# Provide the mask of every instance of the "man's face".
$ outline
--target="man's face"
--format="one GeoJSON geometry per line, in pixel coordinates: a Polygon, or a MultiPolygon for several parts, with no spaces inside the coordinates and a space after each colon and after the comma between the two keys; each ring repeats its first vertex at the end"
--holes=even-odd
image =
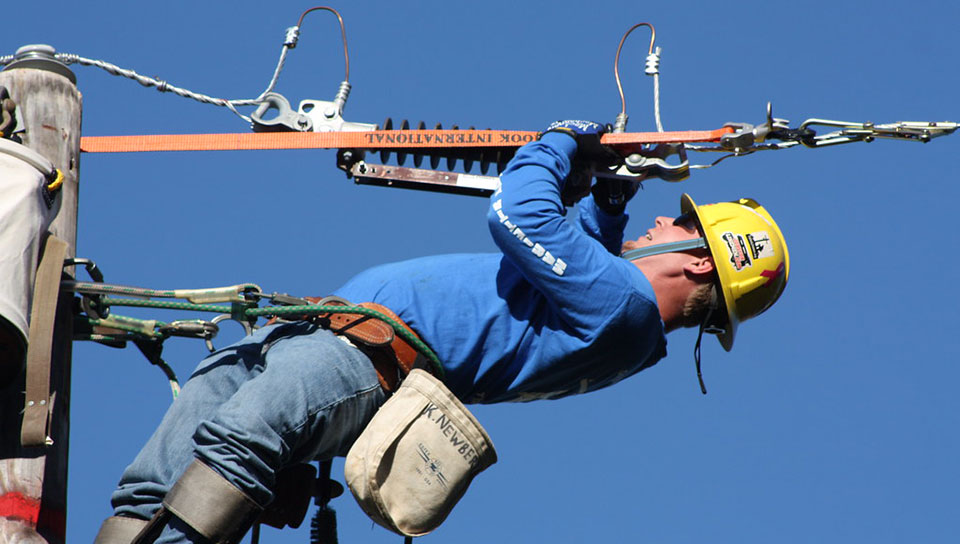
{"type": "Polygon", "coordinates": [[[628,240],[623,243],[622,252],[634,249],[642,248],[665,243],[682,241],[699,238],[700,234],[696,226],[693,216],[683,215],[675,219],[663,216],[655,217],[655,226],[647,231],[644,235],[635,240],[628,240]]]}

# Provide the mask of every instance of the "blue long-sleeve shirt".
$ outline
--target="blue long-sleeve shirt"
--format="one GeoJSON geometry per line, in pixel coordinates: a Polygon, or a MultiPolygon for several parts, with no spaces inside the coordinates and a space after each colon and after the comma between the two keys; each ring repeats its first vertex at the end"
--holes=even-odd
{"type": "Polygon", "coordinates": [[[589,196],[579,204],[580,228],[564,218],[560,192],[576,150],[576,142],[565,134],[547,133],[543,138],[520,149],[501,177],[501,186],[492,197],[488,217],[489,229],[502,254],[460,254],[429,257],[375,267],[356,276],[334,294],[356,302],[373,301],[391,308],[435,350],[446,370],[445,384],[464,402],[524,401],[586,392],[605,387],[656,363],[666,352],[664,329],[651,285],[635,265],[618,257],[627,216],[612,217],[599,210],[589,196]]]}

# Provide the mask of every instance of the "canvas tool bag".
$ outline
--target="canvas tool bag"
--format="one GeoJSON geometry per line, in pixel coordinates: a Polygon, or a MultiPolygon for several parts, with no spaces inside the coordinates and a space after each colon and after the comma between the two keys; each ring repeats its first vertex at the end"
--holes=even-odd
{"type": "Polygon", "coordinates": [[[383,405],[348,452],[345,464],[345,478],[348,486],[363,510],[377,523],[404,536],[420,536],[430,532],[441,524],[464,493],[474,477],[498,460],[489,436],[476,419],[442,383],[426,371],[414,369],[403,381],[398,389],[383,405]]]}

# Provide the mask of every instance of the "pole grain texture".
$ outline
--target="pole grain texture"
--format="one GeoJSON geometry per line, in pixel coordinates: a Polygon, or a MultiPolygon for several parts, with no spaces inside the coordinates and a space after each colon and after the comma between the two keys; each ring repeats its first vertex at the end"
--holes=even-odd
{"type": "MultiPolygon", "coordinates": [[[[48,448],[25,448],[20,445],[20,431],[24,400],[25,372],[0,392],[0,499],[7,505],[0,520],[0,544],[17,543],[31,544],[45,542],[61,544],[65,541],[72,332],[71,300],[69,296],[61,296],[58,304],[53,343],[50,388],[55,397],[49,435],[53,442],[48,448]]],[[[75,256],[77,221],[79,156],[82,104],[81,95],[72,81],[57,73],[31,67],[11,69],[0,72],[0,84],[7,88],[16,104],[25,130],[20,133],[24,144],[49,159],[64,175],[61,210],[51,227],[51,233],[68,243],[68,257],[75,256]]]]}

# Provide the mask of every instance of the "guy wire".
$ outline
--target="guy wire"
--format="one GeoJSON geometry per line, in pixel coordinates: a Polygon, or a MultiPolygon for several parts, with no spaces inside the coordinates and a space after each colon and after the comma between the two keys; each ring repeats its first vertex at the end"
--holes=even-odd
{"type": "MultiPolygon", "coordinates": [[[[251,118],[239,112],[235,106],[250,106],[262,103],[266,94],[272,91],[276,84],[284,65],[288,51],[296,46],[300,27],[306,15],[314,10],[326,10],[336,15],[340,27],[345,59],[345,82],[349,81],[349,58],[345,28],[342,16],[335,9],[325,6],[318,6],[304,11],[300,16],[296,27],[291,28],[283,45],[279,59],[272,78],[266,89],[255,99],[227,99],[214,97],[176,86],[157,78],[142,75],[133,70],[123,68],[103,60],[86,58],[79,55],[67,53],[56,53],[55,58],[65,64],[78,64],[100,68],[113,75],[125,77],[134,80],[146,87],[155,87],[161,92],[169,92],[204,103],[225,107],[246,121],[251,122],[251,118]]],[[[14,55],[0,56],[0,67],[17,60],[14,55]]]]}

